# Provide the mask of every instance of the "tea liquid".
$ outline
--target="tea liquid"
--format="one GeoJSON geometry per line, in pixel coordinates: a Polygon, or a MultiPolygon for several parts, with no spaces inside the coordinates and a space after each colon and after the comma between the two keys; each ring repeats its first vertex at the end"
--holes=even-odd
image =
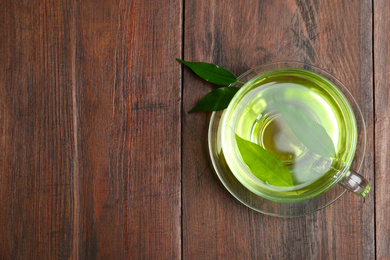
{"type": "Polygon", "coordinates": [[[357,132],[355,119],[351,108],[342,93],[328,80],[312,72],[300,69],[285,68],[272,71],[256,77],[244,85],[232,101],[225,116],[221,142],[227,162],[232,171],[243,184],[252,191],[260,195],[270,196],[270,199],[279,200],[288,197],[297,197],[314,196],[333,179],[344,172],[343,166],[351,163],[356,148],[357,132]],[[242,160],[234,136],[234,132],[243,138],[259,145],[273,154],[283,162],[289,169],[293,179],[294,187],[284,188],[269,185],[256,178],[242,160]],[[280,102],[302,110],[317,123],[323,126],[333,142],[336,152],[335,158],[327,158],[319,156],[311,151],[294,135],[274,103],[273,96],[280,102]]]}

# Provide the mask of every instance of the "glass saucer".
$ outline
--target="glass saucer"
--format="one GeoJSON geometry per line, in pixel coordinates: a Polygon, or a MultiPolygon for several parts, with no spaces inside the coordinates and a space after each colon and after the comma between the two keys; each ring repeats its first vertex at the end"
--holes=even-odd
{"type": "MultiPolygon", "coordinates": [[[[317,197],[305,201],[290,203],[284,203],[272,201],[264,198],[253,193],[237,180],[233,173],[230,170],[225,160],[221,146],[220,123],[224,111],[213,112],[210,121],[208,137],[209,150],[212,163],[217,175],[227,190],[238,200],[245,205],[255,210],[264,214],[280,217],[296,217],[306,215],[322,209],[328,206],[340,198],[347,190],[340,185],[336,185],[328,191],[317,197]]],[[[363,116],[359,107],[352,95],[342,83],[334,77],[325,71],[317,67],[299,62],[282,61],[267,64],[256,67],[246,72],[237,78],[239,81],[246,82],[252,78],[267,71],[279,68],[300,68],[312,71],[328,79],[341,90],[349,102],[354,112],[357,124],[358,135],[357,146],[354,160],[350,168],[360,172],[363,163],[366,145],[366,131],[363,116]]],[[[242,87],[241,83],[236,83],[231,86],[242,87]]]]}

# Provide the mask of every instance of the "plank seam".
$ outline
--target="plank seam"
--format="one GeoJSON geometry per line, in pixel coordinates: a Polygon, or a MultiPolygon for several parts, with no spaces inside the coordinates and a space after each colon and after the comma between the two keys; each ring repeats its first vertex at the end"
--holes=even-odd
{"type": "MultiPolygon", "coordinates": [[[[181,117],[180,124],[180,136],[181,138],[180,143],[181,141],[180,150],[180,173],[181,171],[180,178],[180,214],[180,222],[181,220],[180,227],[180,248],[180,258],[184,260],[184,243],[183,220],[183,117],[184,105],[183,98],[184,92],[183,88],[184,84],[183,75],[183,66],[180,65],[180,76],[181,98],[181,104],[180,119],[181,117]]],[[[182,19],[181,24],[182,28],[181,33],[181,59],[184,59],[184,48],[185,26],[185,0],[182,0],[182,19]]]]}
{"type": "MultiPolygon", "coordinates": [[[[76,49],[77,45],[76,36],[77,36],[76,29],[77,24],[75,14],[72,19],[70,32],[71,38],[71,71],[72,75],[71,80],[72,102],[73,131],[74,145],[73,172],[73,198],[74,202],[73,215],[74,226],[73,231],[73,250],[72,248],[73,255],[72,259],[79,259],[79,236],[80,214],[79,210],[80,208],[79,201],[80,203],[79,190],[79,172],[78,139],[78,111],[76,93],[77,90],[76,85],[76,49]]],[[[76,2],[72,0],[71,5],[71,10],[75,11],[75,6],[76,2]]],[[[76,12],[70,12],[74,14],[76,12]]]]}
{"type": "Polygon", "coordinates": [[[374,209],[374,259],[377,259],[377,254],[376,227],[376,209],[376,196],[375,187],[376,165],[376,147],[375,143],[376,139],[376,115],[375,86],[375,33],[375,5],[374,0],[371,1],[372,5],[372,38],[372,67],[373,77],[372,76],[373,83],[373,114],[373,138],[374,142],[373,149],[373,162],[374,160],[373,167],[374,177],[372,181],[373,182],[374,190],[374,201],[373,205],[374,209]]]}

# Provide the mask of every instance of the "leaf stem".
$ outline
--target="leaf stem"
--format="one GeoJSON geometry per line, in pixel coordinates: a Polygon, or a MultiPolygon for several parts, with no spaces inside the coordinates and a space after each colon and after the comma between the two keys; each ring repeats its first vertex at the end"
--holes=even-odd
{"type": "Polygon", "coordinates": [[[244,84],[246,83],[238,80],[236,82],[243,84],[244,84]]]}

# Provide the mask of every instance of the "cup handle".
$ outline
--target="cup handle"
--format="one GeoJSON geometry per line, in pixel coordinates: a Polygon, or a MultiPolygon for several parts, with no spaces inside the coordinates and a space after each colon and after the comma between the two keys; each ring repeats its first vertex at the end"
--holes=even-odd
{"type": "Polygon", "coordinates": [[[349,171],[346,175],[339,183],[339,184],[348,190],[362,197],[365,197],[368,193],[370,191],[371,187],[370,183],[362,176],[358,173],[352,170],[349,170],[349,171]]]}

